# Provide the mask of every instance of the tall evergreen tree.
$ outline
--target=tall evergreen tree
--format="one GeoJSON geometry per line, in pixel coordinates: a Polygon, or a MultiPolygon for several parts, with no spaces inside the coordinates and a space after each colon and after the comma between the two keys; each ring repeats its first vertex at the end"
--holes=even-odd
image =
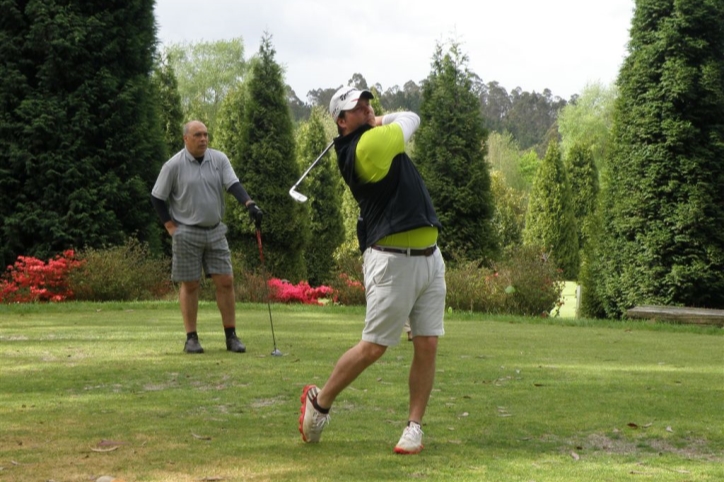
{"type": "MultiPolygon", "coordinates": [[[[309,225],[305,206],[294,201],[288,194],[289,189],[301,175],[295,156],[295,143],[292,124],[281,67],[276,62],[270,35],[264,34],[258,54],[252,62],[249,77],[246,81],[242,123],[238,130],[238,146],[229,154],[234,168],[251,196],[265,212],[263,227],[263,245],[267,267],[275,276],[295,282],[306,278],[304,251],[309,239],[309,225]]],[[[228,211],[231,221],[230,240],[242,243],[246,249],[256,251],[256,240],[245,209],[234,202],[228,211]]],[[[254,258],[246,256],[250,262],[254,258]]]]}
{"type": "Polygon", "coordinates": [[[439,43],[433,57],[432,70],[424,84],[421,107],[421,125],[415,137],[415,151],[421,173],[424,178],[443,228],[440,233],[439,242],[445,255],[454,258],[488,260],[496,256],[498,249],[495,231],[491,223],[494,213],[494,209],[489,170],[484,158],[483,142],[485,137],[478,98],[472,91],[471,73],[467,68],[467,56],[462,53],[458,44],[454,42],[447,53],[439,43]]]}
{"type": "Polygon", "coordinates": [[[620,316],[630,307],[640,304],[681,305],[724,308],[724,143],[724,3],[718,0],[637,0],[628,48],[629,54],[622,67],[618,78],[619,96],[615,104],[612,155],[604,177],[601,253],[601,297],[608,316],[620,316]]]}
{"type": "Polygon", "coordinates": [[[590,218],[596,207],[599,193],[598,171],[595,164],[593,152],[591,148],[576,142],[566,156],[565,167],[571,187],[571,201],[573,205],[574,217],[577,232],[579,248],[584,250],[591,230],[598,228],[590,218]]]}
{"type": "Polygon", "coordinates": [[[160,129],[149,77],[156,40],[153,0],[132,0],[114,3],[73,0],[34,0],[15,2],[3,0],[0,34],[0,149],[4,154],[0,176],[0,224],[2,260],[5,266],[20,254],[45,258],[65,248],[115,244],[132,233],[160,248],[159,223],[147,199],[164,157],[163,135],[160,129]]]}
{"type": "Polygon", "coordinates": [[[579,265],[579,249],[570,184],[565,170],[557,142],[553,141],[549,145],[545,156],[538,169],[530,196],[523,239],[526,245],[539,246],[549,252],[567,280],[577,280],[579,265]]]}
{"type": "MultiPolygon", "coordinates": [[[[340,177],[335,160],[334,149],[325,154],[330,158],[322,159],[310,173],[305,181],[305,190],[309,197],[308,205],[311,216],[311,242],[305,252],[308,280],[313,287],[327,282],[335,266],[334,253],[344,240],[345,234],[341,210],[342,196],[342,187],[339,182],[340,177]]],[[[329,142],[329,138],[326,133],[323,121],[327,111],[320,108],[313,108],[309,121],[300,126],[297,136],[297,156],[299,164],[304,169],[325,149],[329,142]]]]}
{"type": "Polygon", "coordinates": [[[157,55],[152,75],[152,81],[158,99],[157,103],[159,108],[164,136],[167,157],[172,156],[184,147],[182,127],[185,122],[183,115],[181,104],[181,98],[178,89],[178,84],[175,73],[165,54],[157,55]]]}

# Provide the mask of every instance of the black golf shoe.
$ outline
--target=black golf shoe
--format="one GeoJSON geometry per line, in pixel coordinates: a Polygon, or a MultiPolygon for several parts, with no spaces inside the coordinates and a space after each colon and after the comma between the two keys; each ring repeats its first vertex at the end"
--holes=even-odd
{"type": "Polygon", "coordinates": [[[233,336],[226,338],[226,346],[228,351],[239,353],[245,353],[246,349],[245,345],[244,345],[235,334],[233,336]]]}
{"type": "Polygon", "coordinates": [[[198,338],[187,338],[184,348],[184,352],[192,354],[204,353],[204,349],[202,348],[198,339],[198,338]]]}

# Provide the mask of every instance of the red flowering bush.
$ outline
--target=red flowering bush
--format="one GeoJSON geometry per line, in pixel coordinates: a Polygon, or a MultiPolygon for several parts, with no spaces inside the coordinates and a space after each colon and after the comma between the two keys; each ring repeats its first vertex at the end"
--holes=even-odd
{"type": "Polygon", "coordinates": [[[271,301],[286,303],[292,303],[297,302],[305,304],[323,304],[318,300],[328,297],[333,293],[333,289],[327,286],[321,286],[313,288],[305,281],[301,281],[296,286],[287,281],[273,278],[268,281],[268,285],[270,289],[270,295],[271,301]]]}
{"type": "Polygon", "coordinates": [[[0,302],[7,303],[52,302],[57,302],[73,298],[74,292],[68,287],[68,274],[73,270],[81,266],[83,262],[75,258],[74,250],[67,250],[46,262],[33,257],[19,256],[14,265],[8,266],[5,274],[0,282],[0,302]]]}

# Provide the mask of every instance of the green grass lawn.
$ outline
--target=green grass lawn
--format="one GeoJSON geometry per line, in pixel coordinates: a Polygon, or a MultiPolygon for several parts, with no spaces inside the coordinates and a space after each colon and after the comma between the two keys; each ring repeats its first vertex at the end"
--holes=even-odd
{"type": "Polygon", "coordinates": [[[183,330],[177,303],[99,304],[0,306],[0,481],[93,481],[103,475],[113,475],[127,481],[368,481],[391,480],[460,481],[724,481],[724,329],[567,319],[531,319],[450,313],[440,345],[436,383],[424,422],[425,449],[419,456],[398,456],[392,452],[407,416],[407,374],[413,346],[402,340],[339,397],[320,445],[303,445],[298,430],[299,396],[305,383],[323,384],[338,357],[359,339],[364,316],[361,308],[272,306],[277,343],[284,357],[269,357],[273,347],[267,305],[239,305],[238,333],[249,349],[245,355],[226,353],[216,306],[204,303],[200,309],[199,332],[205,355],[182,354],[183,330]]]}

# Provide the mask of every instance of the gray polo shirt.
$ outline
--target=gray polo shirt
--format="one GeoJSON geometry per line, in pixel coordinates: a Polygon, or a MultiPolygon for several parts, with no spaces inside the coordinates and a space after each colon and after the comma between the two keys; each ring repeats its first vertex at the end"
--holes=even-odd
{"type": "Polygon", "coordinates": [[[224,192],[231,186],[239,181],[227,156],[222,152],[212,149],[207,149],[201,164],[184,148],[165,163],[162,168],[152,191],[153,196],[168,203],[170,214],[173,220],[182,224],[208,227],[217,225],[224,217],[224,192]]]}

